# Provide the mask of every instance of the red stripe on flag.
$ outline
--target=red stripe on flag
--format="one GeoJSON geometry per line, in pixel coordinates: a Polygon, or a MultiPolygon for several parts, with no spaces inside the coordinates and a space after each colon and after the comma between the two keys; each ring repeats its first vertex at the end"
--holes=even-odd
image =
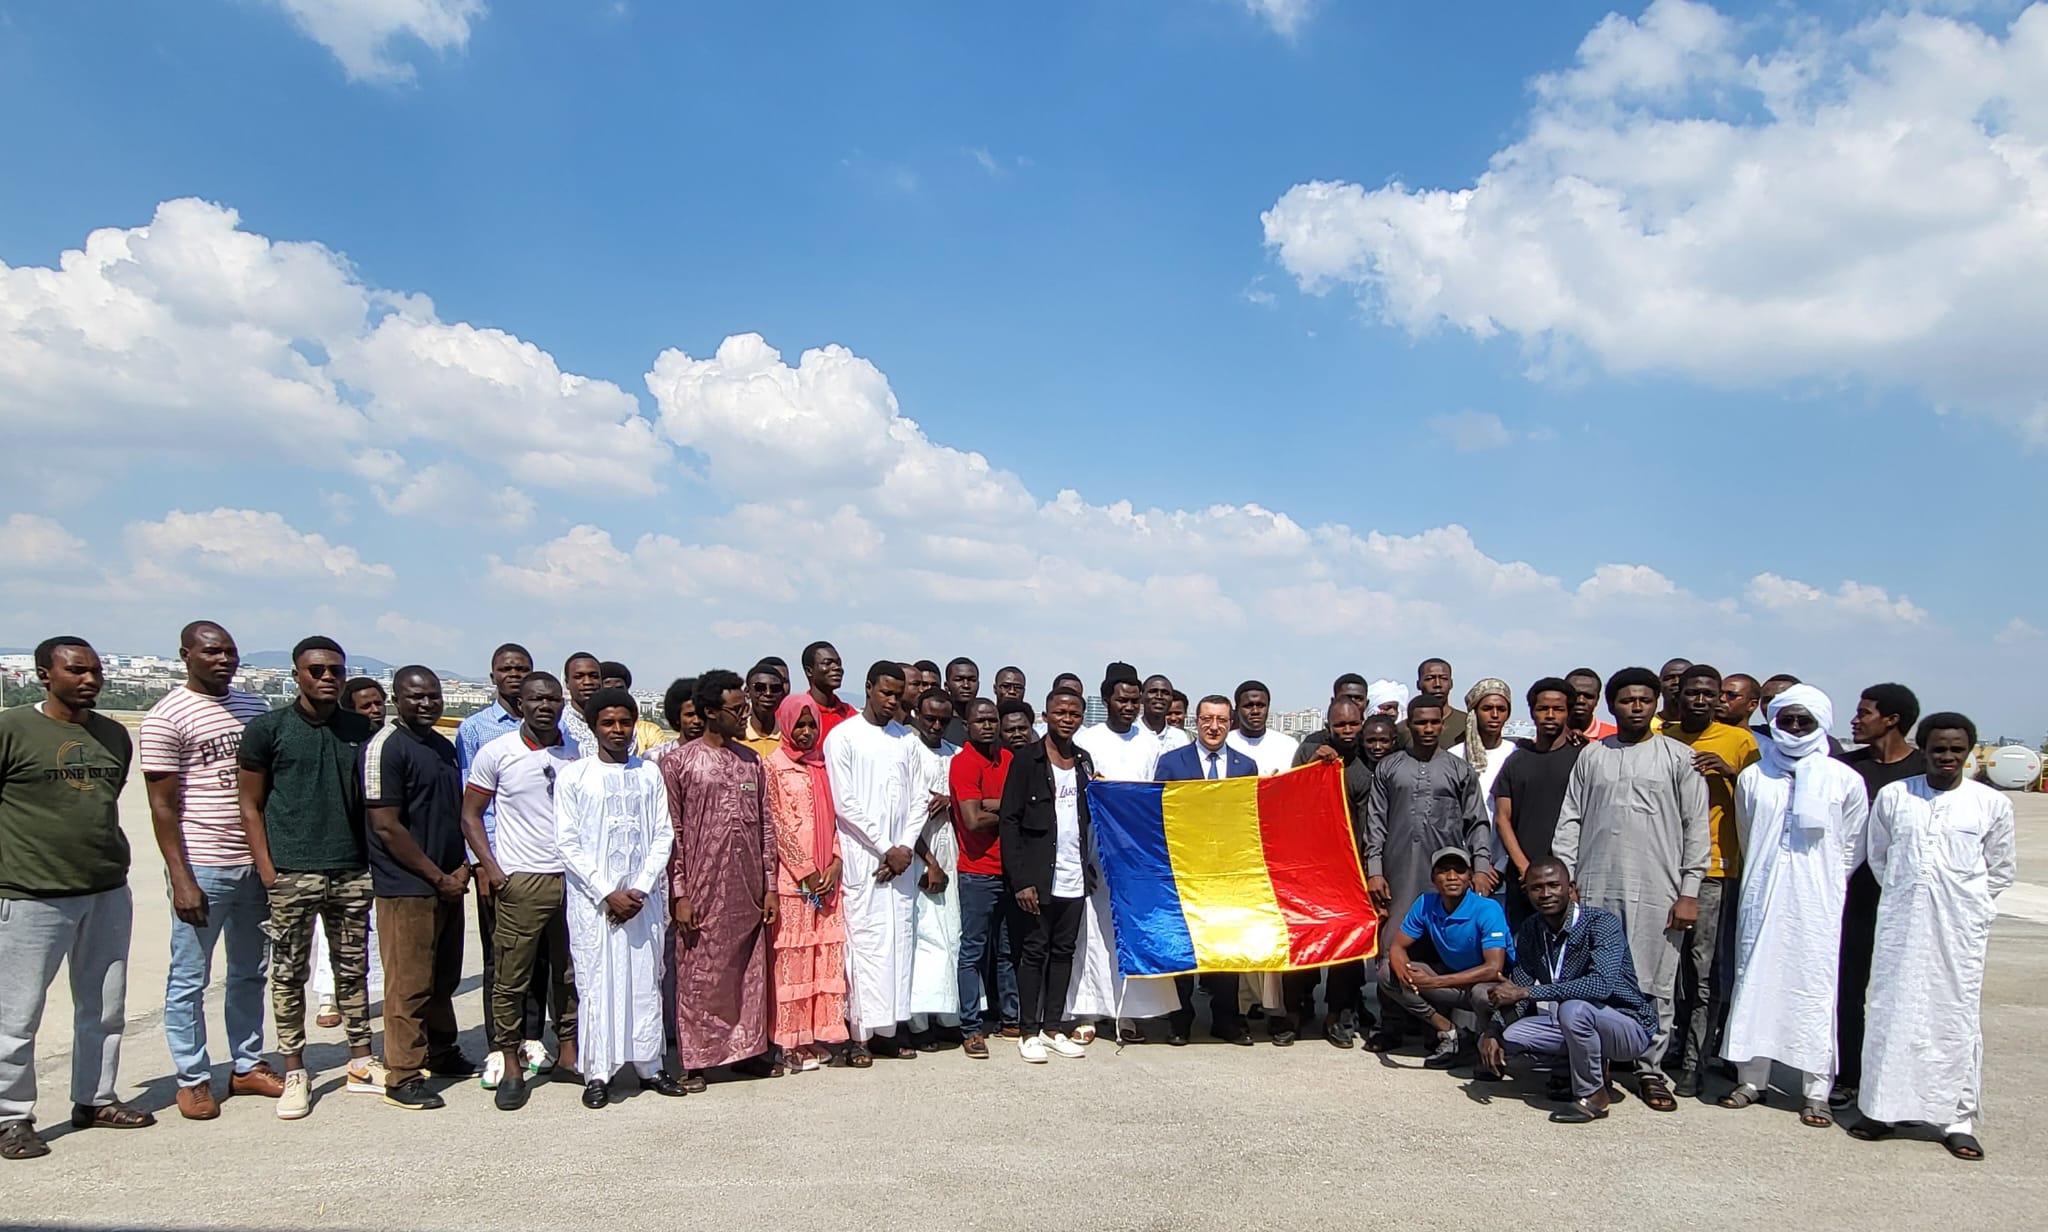
{"type": "Polygon", "coordinates": [[[1377,916],[1371,906],[1348,813],[1342,767],[1331,763],[1318,763],[1282,775],[1259,779],[1257,794],[1260,834],[1271,883],[1290,934],[1290,963],[1296,967],[1312,967],[1373,956],[1377,945],[1377,916]]]}

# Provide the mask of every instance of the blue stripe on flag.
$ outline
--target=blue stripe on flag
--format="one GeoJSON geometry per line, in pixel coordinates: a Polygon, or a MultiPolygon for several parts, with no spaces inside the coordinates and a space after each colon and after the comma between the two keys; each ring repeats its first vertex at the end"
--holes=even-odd
{"type": "Polygon", "coordinates": [[[1195,971],[1195,951],[1183,910],[1165,838],[1161,784],[1095,781],[1087,785],[1090,816],[1097,848],[1109,884],[1120,971],[1127,976],[1157,976],[1195,971]]]}

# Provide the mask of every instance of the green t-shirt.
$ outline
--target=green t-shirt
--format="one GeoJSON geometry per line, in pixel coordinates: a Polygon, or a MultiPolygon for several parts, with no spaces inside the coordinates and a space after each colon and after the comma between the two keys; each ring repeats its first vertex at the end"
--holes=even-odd
{"type": "Polygon", "coordinates": [[[0,712],[0,899],[46,899],[101,893],[125,885],[131,853],[120,824],[118,801],[131,765],[132,742],[121,723],[88,711],[83,726],[51,719],[33,704],[0,712]]]}
{"type": "Polygon", "coordinates": [[[367,869],[359,760],[361,747],[374,733],[374,725],[364,716],[338,708],[326,722],[316,722],[295,703],[254,718],[244,729],[237,756],[241,767],[267,772],[271,782],[263,813],[271,860],[278,871],[330,873],[367,869]]]}

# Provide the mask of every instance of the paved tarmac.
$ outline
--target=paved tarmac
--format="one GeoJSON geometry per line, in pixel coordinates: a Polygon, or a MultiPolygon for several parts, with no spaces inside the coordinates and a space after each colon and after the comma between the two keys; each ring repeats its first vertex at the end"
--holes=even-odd
{"type": "MultiPolygon", "coordinates": [[[[163,1118],[151,1130],[74,1132],[65,1127],[69,1012],[61,977],[39,1041],[40,1115],[55,1149],[43,1160],[0,1164],[0,1226],[302,1228],[896,1228],[1199,1228],[1448,1227],[1901,1227],[2040,1228],[2048,1112],[2032,1094],[2048,1083],[2048,860],[2048,797],[2019,797],[2023,879],[1993,935],[1986,995],[1986,1163],[1959,1163],[1931,1139],[1869,1143],[1800,1126],[1787,1096],[1739,1113],[1692,1101],[1663,1116],[1630,1099],[1594,1126],[1550,1125],[1539,1079],[1493,1088],[1421,1069],[1418,1055],[1384,1059],[1307,1040],[1292,1049],[1095,1045],[1085,1060],[1026,1067],[1006,1045],[982,1063],[953,1051],[873,1068],[724,1083],[678,1102],[638,1095],[591,1113],[570,1084],[543,1085],[522,1113],[499,1113],[473,1081],[449,1089],[447,1110],[411,1114],[341,1088],[341,1033],[314,1029],[317,1102],[308,1120],[279,1123],[268,1100],[227,1099],[219,1121],[192,1124],[176,1117],[159,1019],[169,916],[139,788],[131,788],[126,821],[136,845],[136,918],[122,1091],[163,1118]]],[[[474,978],[457,1004],[468,1050],[482,1050],[474,978]]]]}

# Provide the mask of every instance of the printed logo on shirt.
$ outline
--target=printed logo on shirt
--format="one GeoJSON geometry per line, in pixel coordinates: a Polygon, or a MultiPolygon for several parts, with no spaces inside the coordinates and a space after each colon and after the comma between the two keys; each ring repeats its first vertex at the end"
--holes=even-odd
{"type": "Polygon", "coordinates": [[[59,745],[56,756],[58,766],[46,772],[46,777],[82,792],[96,791],[101,781],[117,779],[120,775],[119,767],[86,764],[89,756],[85,743],[77,741],[66,741],[59,745]]]}

